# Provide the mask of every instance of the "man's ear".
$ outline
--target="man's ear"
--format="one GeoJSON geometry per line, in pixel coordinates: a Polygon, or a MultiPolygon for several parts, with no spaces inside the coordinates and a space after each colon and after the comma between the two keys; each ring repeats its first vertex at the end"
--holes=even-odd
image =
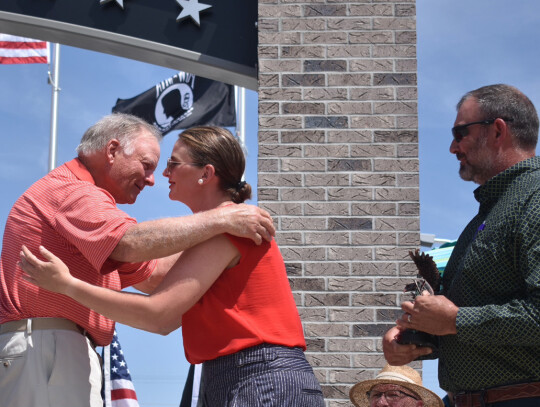
{"type": "Polygon", "coordinates": [[[111,164],[114,160],[119,151],[120,145],[119,141],[116,139],[110,139],[106,146],[107,161],[111,164]]]}
{"type": "Polygon", "coordinates": [[[495,137],[495,143],[502,145],[500,146],[507,145],[513,145],[512,137],[509,130],[508,125],[503,119],[497,118],[494,123],[495,137]]]}

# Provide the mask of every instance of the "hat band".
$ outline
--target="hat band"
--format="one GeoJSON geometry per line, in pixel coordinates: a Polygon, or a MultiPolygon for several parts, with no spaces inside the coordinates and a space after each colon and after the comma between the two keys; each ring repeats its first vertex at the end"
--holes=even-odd
{"type": "Polygon", "coordinates": [[[416,384],[413,380],[401,374],[397,373],[388,372],[384,372],[376,376],[377,381],[378,380],[385,379],[395,379],[399,381],[404,381],[413,384],[417,385],[416,384]]]}

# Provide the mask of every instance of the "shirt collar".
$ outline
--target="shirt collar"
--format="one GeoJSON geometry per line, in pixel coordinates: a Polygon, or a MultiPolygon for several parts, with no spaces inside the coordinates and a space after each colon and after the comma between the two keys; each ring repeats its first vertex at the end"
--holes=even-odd
{"type": "Polygon", "coordinates": [[[489,180],[484,184],[478,187],[474,192],[475,199],[480,203],[481,207],[485,206],[489,207],[494,204],[513,182],[516,178],[525,173],[540,170],[540,156],[536,156],[531,158],[521,161],[498,174],[489,180]]]}
{"type": "Polygon", "coordinates": [[[95,182],[91,174],[81,161],[77,158],[65,163],[65,164],[72,173],[80,180],[89,182],[95,185],[95,182]]]}

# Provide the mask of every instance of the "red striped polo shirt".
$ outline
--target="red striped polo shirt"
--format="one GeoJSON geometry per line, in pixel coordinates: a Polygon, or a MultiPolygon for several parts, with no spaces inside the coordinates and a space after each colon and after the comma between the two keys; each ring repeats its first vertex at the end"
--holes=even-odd
{"type": "Polygon", "coordinates": [[[0,265],[0,323],[27,318],[40,317],[55,317],[66,318],[73,321],[88,331],[97,345],[110,344],[114,329],[114,322],[62,295],[43,290],[21,279],[22,271],[17,265],[22,244],[26,245],[33,253],[38,254],[38,245],[43,245],[65,262],[74,276],[92,284],[117,290],[144,281],[156,267],[156,261],[132,264],[113,261],[108,258],[129,227],[136,224],[136,220],[117,208],[114,198],[105,190],[96,186],[90,173],[77,158],[52,171],[32,185],[16,202],[9,213],[5,228],[0,265]]]}

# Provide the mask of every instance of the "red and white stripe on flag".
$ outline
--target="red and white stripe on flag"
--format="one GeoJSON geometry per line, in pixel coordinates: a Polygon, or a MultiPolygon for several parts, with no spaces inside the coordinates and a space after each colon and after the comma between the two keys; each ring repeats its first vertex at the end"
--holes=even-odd
{"type": "Polygon", "coordinates": [[[102,390],[104,403],[104,407],[139,407],[136,394],[129,370],[127,366],[121,346],[118,340],[117,332],[115,331],[110,345],[103,347],[103,365],[104,385],[102,390]]]}
{"type": "Polygon", "coordinates": [[[111,381],[111,407],[139,407],[139,405],[134,387],[132,381],[120,379],[116,379],[111,381]]]}
{"type": "Polygon", "coordinates": [[[14,36],[6,34],[0,34],[0,64],[18,64],[41,63],[49,63],[49,43],[44,41],[26,38],[18,36],[14,36]]]}

